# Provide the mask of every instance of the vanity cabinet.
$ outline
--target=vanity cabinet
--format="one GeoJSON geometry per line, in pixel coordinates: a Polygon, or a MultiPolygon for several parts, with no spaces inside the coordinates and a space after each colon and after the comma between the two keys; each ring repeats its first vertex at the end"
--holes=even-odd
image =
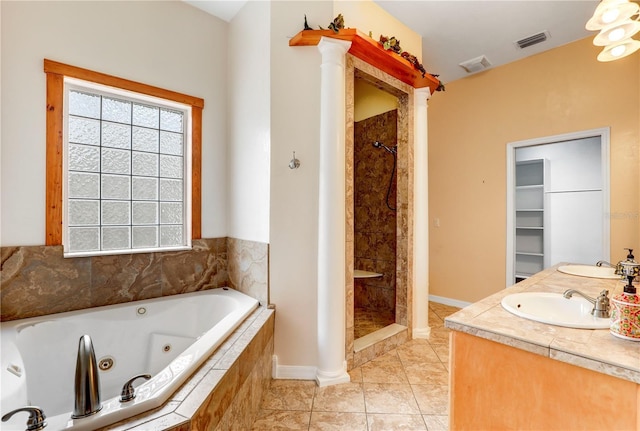
{"type": "Polygon", "coordinates": [[[450,331],[449,371],[450,375],[449,409],[450,431],[480,430],[609,431],[617,430],[640,431],[640,343],[620,339],[610,334],[608,329],[580,329],[549,325],[513,315],[502,307],[501,300],[512,293],[531,292],[551,292],[560,295],[567,289],[577,289],[594,298],[604,288],[614,295],[621,292],[623,283],[616,279],[601,279],[573,276],[558,271],[559,264],[548,268],[507,289],[503,289],[445,318],[445,325],[450,331]]]}
{"type": "Polygon", "coordinates": [[[545,159],[540,159],[517,162],[515,172],[516,179],[515,194],[515,256],[514,260],[515,270],[515,282],[521,281],[542,270],[545,266],[544,239],[545,219],[545,159]]]}

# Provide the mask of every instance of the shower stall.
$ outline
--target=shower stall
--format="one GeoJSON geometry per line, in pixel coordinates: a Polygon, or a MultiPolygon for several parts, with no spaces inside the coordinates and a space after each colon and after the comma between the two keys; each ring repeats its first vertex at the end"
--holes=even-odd
{"type": "Polygon", "coordinates": [[[396,322],[396,272],[397,204],[397,110],[392,110],[354,123],[354,300],[354,339],[360,338],[396,322]]]}

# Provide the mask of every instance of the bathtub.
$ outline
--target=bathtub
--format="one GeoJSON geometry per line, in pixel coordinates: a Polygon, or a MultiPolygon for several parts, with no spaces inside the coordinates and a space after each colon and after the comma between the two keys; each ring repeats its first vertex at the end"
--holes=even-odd
{"type": "MultiPolygon", "coordinates": [[[[258,301],[233,289],[220,288],[199,292],[19,320],[0,323],[1,361],[1,415],[18,408],[31,405],[41,407],[47,417],[47,430],[94,430],[162,405],[243,321],[258,305],[258,301]],[[75,366],[79,339],[84,333],[91,336],[100,373],[102,408],[97,414],[81,419],[73,419],[75,366]],[[149,381],[136,380],[136,397],[130,402],[120,403],[119,399],[123,384],[134,375],[149,373],[152,377],[149,381]]],[[[24,430],[28,415],[24,413],[17,413],[8,421],[0,424],[1,430],[24,430]]]]}

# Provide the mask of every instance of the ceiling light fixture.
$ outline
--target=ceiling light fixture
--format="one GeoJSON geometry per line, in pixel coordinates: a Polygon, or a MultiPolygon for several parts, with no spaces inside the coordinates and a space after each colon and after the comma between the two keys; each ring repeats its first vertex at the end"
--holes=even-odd
{"type": "Polygon", "coordinates": [[[626,0],[602,0],[596,9],[593,15],[588,21],[584,27],[588,30],[595,31],[599,30],[593,41],[594,45],[604,47],[603,51],[598,55],[597,59],[604,62],[618,59],[632,54],[640,48],[640,42],[631,38],[640,31],[640,7],[637,3],[626,0]]]}

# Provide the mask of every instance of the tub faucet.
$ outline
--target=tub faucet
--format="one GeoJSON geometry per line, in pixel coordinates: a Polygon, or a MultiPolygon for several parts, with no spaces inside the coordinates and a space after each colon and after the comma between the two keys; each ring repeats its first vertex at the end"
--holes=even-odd
{"type": "Polygon", "coordinates": [[[29,416],[26,425],[27,426],[25,431],[39,431],[47,426],[46,417],[42,409],[38,407],[34,406],[28,406],[16,409],[2,416],[2,421],[5,422],[9,420],[13,415],[19,412],[25,412],[29,413],[29,416]]]}
{"type": "Polygon", "coordinates": [[[594,305],[594,307],[591,312],[594,317],[603,318],[610,318],[610,304],[608,296],[609,290],[602,290],[597,298],[592,298],[577,290],[573,289],[568,289],[562,294],[565,298],[569,299],[574,295],[572,294],[577,294],[588,300],[588,301],[594,305]]]}
{"type": "Polygon", "coordinates": [[[596,263],[596,266],[601,267],[604,265],[605,266],[614,268],[615,266],[608,262],[603,260],[601,260],[596,263]]]}
{"type": "Polygon", "coordinates": [[[102,406],[100,396],[100,382],[95,354],[92,342],[89,335],[84,335],[79,339],[79,344],[77,358],[75,380],[75,403],[73,413],[71,417],[75,419],[83,418],[94,414],[101,410],[102,406]]]}

